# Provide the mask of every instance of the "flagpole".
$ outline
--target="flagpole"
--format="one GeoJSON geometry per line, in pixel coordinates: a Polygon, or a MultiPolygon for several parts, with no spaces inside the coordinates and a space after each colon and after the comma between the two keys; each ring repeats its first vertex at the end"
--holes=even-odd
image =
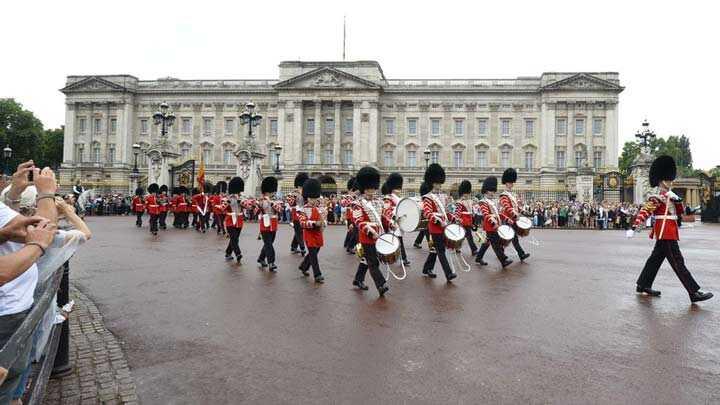
{"type": "Polygon", "coordinates": [[[346,59],[346,17],[344,14],[343,21],[343,51],[342,58],[344,62],[346,59]]]}

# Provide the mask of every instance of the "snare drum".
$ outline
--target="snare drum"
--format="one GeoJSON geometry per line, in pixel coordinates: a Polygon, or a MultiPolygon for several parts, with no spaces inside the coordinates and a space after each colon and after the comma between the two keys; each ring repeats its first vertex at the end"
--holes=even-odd
{"type": "Polygon", "coordinates": [[[424,219],[421,205],[418,199],[411,197],[405,197],[398,202],[395,212],[399,229],[403,232],[407,233],[409,232],[413,232],[421,227],[421,223],[424,219]]]}
{"type": "Polygon", "coordinates": [[[516,224],[517,235],[520,237],[524,237],[529,235],[530,230],[532,226],[532,224],[531,220],[527,217],[520,216],[517,220],[515,224],[516,224]]]}
{"type": "Polygon", "coordinates": [[[443,232],[445,239],[445,244],[447,249],[454,249],[456,250],[461,248],[466,232],[464,228],[457,224],[450,224],[445,227],[443,232]]]}
{"type": "Polygon", "coordinates": [[[392,264],[396,262],[400,255],[400,241],[398,237],[391,233],[382,233],[375,242],[375,246],[379,261],[386,264],[392,264]]]}
{"type": "Polygon", "coordinates": [[[508,246],[511,242],[515,236],[515,232],[513,228],[507,225],[501,225],[498,229],[497,233],[499,234],[500,240],[502,246],[508,246]]]}

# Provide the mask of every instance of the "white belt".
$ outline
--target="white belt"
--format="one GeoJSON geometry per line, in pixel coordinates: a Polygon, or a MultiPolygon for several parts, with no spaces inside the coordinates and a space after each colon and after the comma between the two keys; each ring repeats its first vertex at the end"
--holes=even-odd
{"type": "Polygon", "coordinates": [[[677,220],[677,215],[660,215],[656,216],[656,219],[671,220],[677,220]]]}

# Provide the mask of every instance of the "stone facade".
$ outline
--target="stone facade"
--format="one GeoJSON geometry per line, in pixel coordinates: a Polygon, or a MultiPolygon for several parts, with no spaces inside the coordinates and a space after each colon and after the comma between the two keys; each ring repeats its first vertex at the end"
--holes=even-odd
{"type": "MultiPolygon", "coordinates": [[[[181,80],[173,78],[145,81],[129,75],[69,76],[62,91],[66,96],[66,130],[61,182],[65,187],[78,181],[90,187],[127,191],[134,158],[131,145],[138,143],[146,150],[158,141],[159,131],[151,118],[161,102],[168,102],[177,119],[167,138],[177,154],[176,165],[204,154],[209,181],[227,179],[237,172],[237,160],[234,155],[244,142],[247,131],[238,118],[247,101],[253,101],[264,118],[256,129],[259,152],[266,155],[262,174],[274,173],[275,145],[281,146],[280,167],[285,188],[298,170],[329,175],[341,184],[362,165],[374,164],[384,172],[399,171],[406,175],[409,189],[419,187],[426,162],[424,152],[446,167],[450,184],[467,178],[477,182],[510,166],[518,168],[521,188],[563,190],[574,186],[578,169],[590,165],[600,174],[618,168],[618,98],[623,89],[617,72],[544,73],[538,77],[506,79],[399,80],[387,79],[377,61],[335,62],[310,62],[292,61],[279,64],[279,80],[181,80]]],[[[147,158],[140,154],[141,173],[147,173],[147,158]]]]}

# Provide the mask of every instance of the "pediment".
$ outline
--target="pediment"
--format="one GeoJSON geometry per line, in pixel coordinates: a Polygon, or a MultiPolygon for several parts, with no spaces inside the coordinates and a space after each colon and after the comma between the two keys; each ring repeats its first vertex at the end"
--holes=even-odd
{"type": "Polygon", "coordinates": [[[129,90],[125,87],[97,76],[91,76],[71,84],[59,90],[64,93],[77,92],[106,92],[125,91],[129,90]]]}
{"type": "Polygon", "coordinates": [[[563,79],[546,85],[541,90],[599,90],[622,91],[623,87],[611,82],[586,73],[579,73],[563,79]]]}
{"type": "Polygon", "coordinates": [[[345,89],[379,89],[383,88],[379,84],[331,67],[323,67],[307,72],[276,84],[275,89],[336,89],[340,90],[345,89]]]}

